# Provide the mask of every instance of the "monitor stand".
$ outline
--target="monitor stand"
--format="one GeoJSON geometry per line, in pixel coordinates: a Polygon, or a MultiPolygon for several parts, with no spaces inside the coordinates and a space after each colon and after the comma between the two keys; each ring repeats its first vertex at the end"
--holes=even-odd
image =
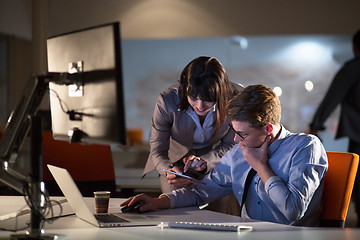
{"type": "Polygon", "coordinates": [[[30,229],[29,233],[21,234],[11,234],[11,240],[58,240],[58,235],[51,234],[47,234],[43,232],[44,220],[41,215],[44,208],[45,202],[44,196],[45,194],[45,187],[42,181],[42,139],[41,118],[37,114],[31,117],[30,116],[31,126],[31,169],[32,179],[29,185],[29,198],[31,213],[31,218],[30,229]]]}

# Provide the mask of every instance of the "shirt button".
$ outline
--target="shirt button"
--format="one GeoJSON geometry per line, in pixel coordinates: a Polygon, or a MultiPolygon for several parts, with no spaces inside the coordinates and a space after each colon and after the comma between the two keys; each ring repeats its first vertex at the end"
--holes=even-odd
{"type": "Polygon", "coordinates": [[[260,204],[260,201],[258,201],[257,204],[260,204]]]}

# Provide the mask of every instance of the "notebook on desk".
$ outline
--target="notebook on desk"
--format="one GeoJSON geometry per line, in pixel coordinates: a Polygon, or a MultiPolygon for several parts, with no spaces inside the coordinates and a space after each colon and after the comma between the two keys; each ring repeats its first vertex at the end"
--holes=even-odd
{"type": "Polygon", "coordinates": [[[101,228],[108,227],[114,227],[137,226],[157,225],[161,222],[153,220],[149,217],[145,216],[141,214],[131,213],[111,213],[93,214],[85,202],[82,195],[79,190],[75,183],[70,174],[66,169],[50,165],[47,165],[50,171],[54,178],[74,212],[76,216],[89,223],[101,228]]]}

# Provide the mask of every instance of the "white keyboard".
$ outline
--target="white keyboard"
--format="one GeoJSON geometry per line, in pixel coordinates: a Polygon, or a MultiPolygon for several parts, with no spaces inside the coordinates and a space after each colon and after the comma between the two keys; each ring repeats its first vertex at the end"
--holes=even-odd
{"type": "Polygon", "coordinates": [[[239,232],[252,230],[252,226],[247,226],[232,224],[225,224],[209,223],[189,222],[170,222],[169,221],[168,226],[172,228],[180,228],[193,229],[208,230],[227,231],[239,232]]]}

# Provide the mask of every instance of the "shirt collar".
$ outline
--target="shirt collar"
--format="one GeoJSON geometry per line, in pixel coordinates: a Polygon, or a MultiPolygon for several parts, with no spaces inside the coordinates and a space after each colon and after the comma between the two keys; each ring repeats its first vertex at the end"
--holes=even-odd
{"type": "Polygon", "coordinates": [[[271,156],[278,148],[281,145],[285,138],[291,134],[282,124],[281,126],[280,133],[278,137],[274,142],[269,145],[268,151],[268,155],[271,156]]]}

